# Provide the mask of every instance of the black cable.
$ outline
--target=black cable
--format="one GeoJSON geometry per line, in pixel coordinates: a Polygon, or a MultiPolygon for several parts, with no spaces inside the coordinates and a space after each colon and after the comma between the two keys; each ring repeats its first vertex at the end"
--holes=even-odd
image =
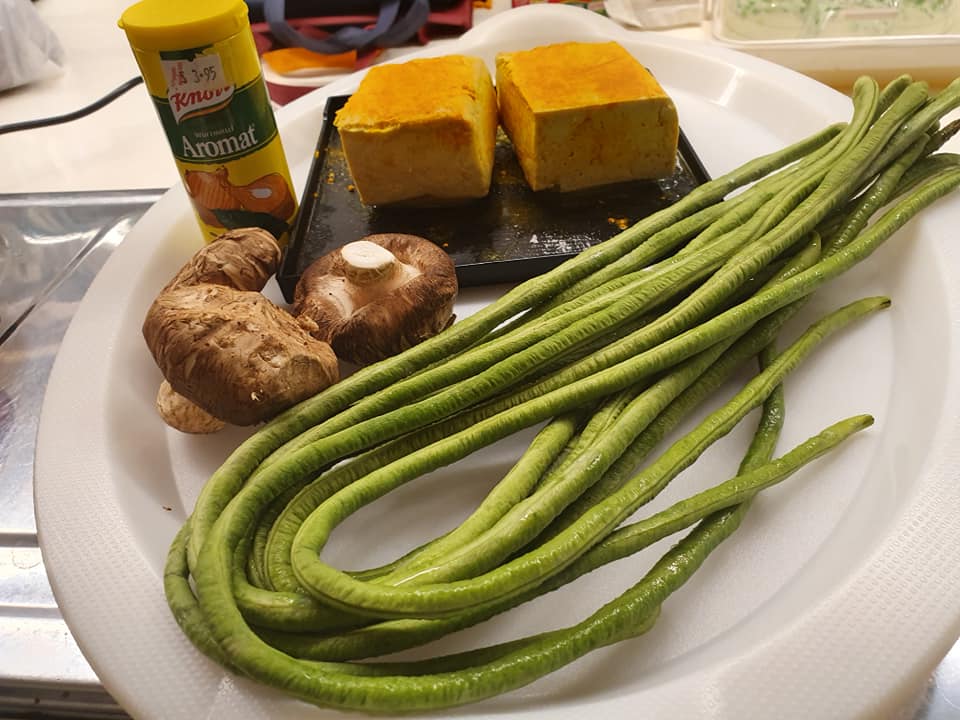
{"type": "Polygon", "coordinates": [[[0,125],[0,135],[20,131],[50,126],[76,120],[92,113],[112,102],[130,90],[143,82],[143,78],[139,76],[127,81],[104,96],[92,103],[75,111],[55,116],[2,125],[0,125]]]}

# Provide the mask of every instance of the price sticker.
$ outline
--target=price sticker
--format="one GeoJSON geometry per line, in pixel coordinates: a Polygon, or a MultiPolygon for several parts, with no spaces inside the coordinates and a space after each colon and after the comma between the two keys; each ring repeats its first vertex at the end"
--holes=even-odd
{"type": "Polygon", "coordinates": [[[192,60],[161,60],[168,87],[168,94],[195,91],[212,90],[230,85],[225,77],[221,60],[218,54],[200,55],[192,60]]]}
{"type": "Polygon", "coordinates": [[[209,113],[223,107],[231,101],[235,87],[224,74],[222,62],[218,54],[199,55],[193,59],[161,59],[162,67],[167,84],[167,98],[174,117],[177,123],[192,117],[209,113]]]}

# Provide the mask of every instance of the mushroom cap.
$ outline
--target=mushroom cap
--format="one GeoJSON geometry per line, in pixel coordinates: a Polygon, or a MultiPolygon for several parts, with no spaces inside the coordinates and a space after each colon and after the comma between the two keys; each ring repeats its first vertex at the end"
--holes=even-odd
{"type": "Polygon", "coordinates": [[[279,266],[282,254],[281,248],[272,234],[260,228],[251,227],[231,230],[222,234],[194,254],[165,287],[164,291],[175,287],[208,283],[230,287],[240,290],[261,291],[279,266]]]}
{"type": "Polygon", "coordinates": [[[236,425],[250,425],[267,420],[337,381],[339,376],[338,361],[329,345],[312,337],[298,320],[257,292],[238,290],[220,285],[202,284],[175,287],[160,294],[151,306],[143,327],[144,338],[159,368],[172,389],[215,417],[236,425]]]}
{"type": "Polygon", "coordinates": [[[366,236],[361,240],[377,244],[386,249],[408,268],[409,279],[379,295],[375,285],[356,286],[348,279],[349,271],[340,248],[314,261],[303,273],[295,288],[293,314],[311,319],[317,326],[314,337],[329,343],[340,358],[361,365],[370,364],[405,350],[440,332],[453,321],[453,306],[459,289],[454,264],[446,252],[425,238],[409,234],[386,233],[366,236]]]}

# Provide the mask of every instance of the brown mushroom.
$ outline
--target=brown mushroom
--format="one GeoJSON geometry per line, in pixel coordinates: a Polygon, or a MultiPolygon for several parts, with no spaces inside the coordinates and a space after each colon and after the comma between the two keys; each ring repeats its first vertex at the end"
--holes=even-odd
{"type": "Polygon", "coordinates": [[[199,251],[163,289],[149,309],[142,330],[148,347],[171,389],[216,418],[240,426],[264,421],[338,380],[338,362],[329,345],[311,336],[312,323],[298,320],[259,293],[276,270],[281,252],[272,235],[256,227],[229,231],[199,251]]]}
{"type": "Polygon", "coordinates": [[[414,235],[398,234],[376,234],[348,244],[314,261],[303,273],[295,289],[293,312],[299,317],[308,318],[318,326],[313,336],[330,344],[340,358],[362,366],[398,353],[436,334],[453,322],[453,307],[458,290],[454,263],[444,251],[428,240],[414,235]]]}
{"type": "Polygon", "coordinates": [[[208,284],[220,285],[240,290],[260,292],[275,272],[281,260],[281,250],[272,234],[259,228],[243,228],[225,232],[194,254],[165,287],[162,292],[177,286],[208,284]]]}

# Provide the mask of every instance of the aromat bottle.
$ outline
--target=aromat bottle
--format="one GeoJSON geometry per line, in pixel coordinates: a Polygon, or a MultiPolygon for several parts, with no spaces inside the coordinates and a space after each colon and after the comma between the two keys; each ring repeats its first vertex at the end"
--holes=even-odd
{"type": "Polygon", "coordinates": [[[205,241],[209,242],[229,228],[257,226],[267,229],[284,245],[297,211],[297,202],[248,19],[248,8],[243,0],[143,0],[125,10],[119,22],[127,36],[165,132],[184,185],[195,210],[205,241]]]}

